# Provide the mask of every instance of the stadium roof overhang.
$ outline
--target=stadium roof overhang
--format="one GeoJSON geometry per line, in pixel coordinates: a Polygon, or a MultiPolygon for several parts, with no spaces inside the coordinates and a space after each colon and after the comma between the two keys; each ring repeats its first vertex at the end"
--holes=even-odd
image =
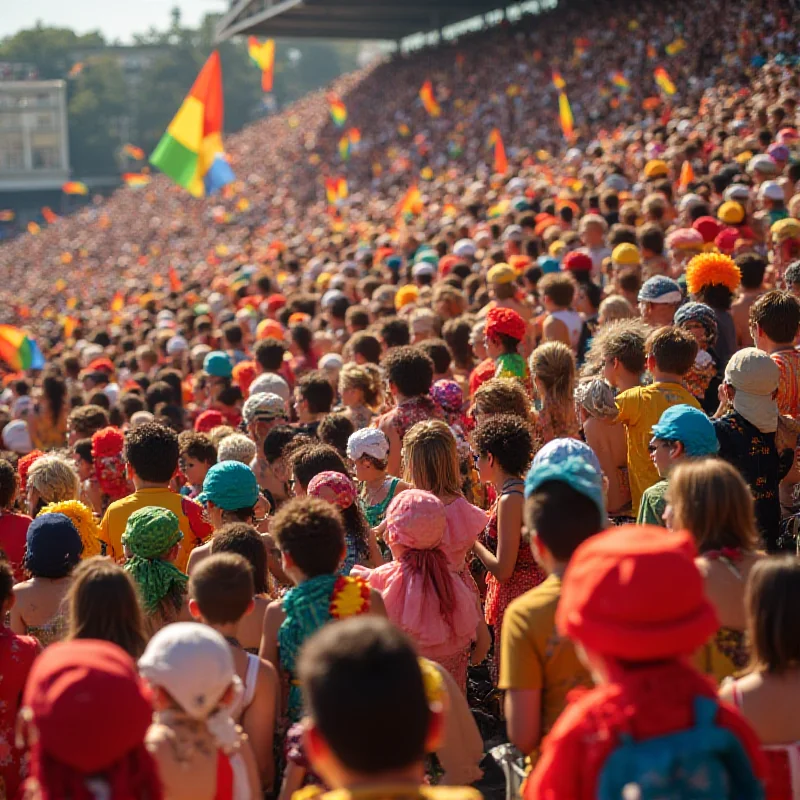
{"type": "Polygon", "coordinates": [[[243,34],[277,37],[320,37],[325,38],[398,40],[416,33],[434,30],[495,10],[504,5],[502,0],[407,0],[403,2],[384,2],[380,0],[233,0],[230,10],[221,19],[217,29],[217,39],[222,40],[243,34]]]}

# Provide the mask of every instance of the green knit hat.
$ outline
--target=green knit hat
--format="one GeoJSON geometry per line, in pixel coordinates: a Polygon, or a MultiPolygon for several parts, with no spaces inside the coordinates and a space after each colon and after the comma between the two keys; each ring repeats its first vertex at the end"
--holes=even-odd
{"type": "Polygon", "coordinates": [[[145,507],[134,512],[128,519],[122,542],[133,554],[123,568],[129,572],[138,585],[147,614],[156,612],[162,600],[169,594],[183,594],[189,578],[172,564],[162,559],[183,537],[177,516],[169,510],[158,507],[145,507]]]}

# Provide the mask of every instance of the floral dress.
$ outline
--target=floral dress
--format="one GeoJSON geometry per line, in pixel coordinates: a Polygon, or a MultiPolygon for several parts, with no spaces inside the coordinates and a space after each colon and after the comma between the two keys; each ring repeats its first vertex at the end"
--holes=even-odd
{"type": "Polygon", "coordinates": [[[434,419],[443,420],[443,414],[440,408],[429,395],[421,395],[403,401],[385,415],[382,419],[391,419],[392,425],[396,430],[401,443],[406,433],[418,422],[434,419]]]}
{"type": "MultiPolygon", "coordinates": [[[[548,576],[536,562],[530,549],[525,542],[520,541],[516,564],[510,578],[502,583],[488,571],[486,575],[485,621],[494,628],[494,654],[490,669],[495,682],[499,673],[500,643],[500,634],[505,611],[511,602],[521,595],[543,582],[548,576]]],[[[498,505],[501,497],[513,494],[522,495],[523,483],[520,479],[506,482],[491,510],[487,525],[481,538],[483,545],[496,556],[498,545],[498,505]]]]}
{"type": "Polygon", "coordinates": [[[557,438],[578,438],[580,429],[577,417],[573,408],[563,409],[547,404],[542,410],[536,413],[532,428],[534,454],[538,452],[544,445],[557,438]]]}
{"type": "Polygon", "coordinates": [[[6,627],[0,627],[0,673],[3,677],[0,681],[0,797],[16,798],[18,789],[23,778],[23,752],[15,748],[15,727],[23,690],[31,667],[40,650],[38,642],[30,636],[18,636],[6,627]]]}

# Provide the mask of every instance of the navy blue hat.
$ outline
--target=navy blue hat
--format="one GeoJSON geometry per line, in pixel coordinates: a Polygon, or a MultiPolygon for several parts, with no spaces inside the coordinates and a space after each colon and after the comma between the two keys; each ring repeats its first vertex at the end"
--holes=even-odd
{"type": "Polygon", "coordinates": [[[80,560],[83,549],[83,544],[77,529],[71,519],[62,513],[46,513],[39,516],[29,524],[26,539],[26,551],[23,564],[26,570],[36,577],[55,579],[67,576],[80,560]]]}

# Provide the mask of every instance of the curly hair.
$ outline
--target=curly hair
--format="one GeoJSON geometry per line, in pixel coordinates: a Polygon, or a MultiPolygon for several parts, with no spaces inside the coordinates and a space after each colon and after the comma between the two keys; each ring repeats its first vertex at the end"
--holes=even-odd
{"type": "Polygon", "coordinates": [[[391,349],[384,357],[382,361],[382,366],[389,382],[394,384],[402,395],[409,398],[428,394],[432,384],[434,372],[434,365],[432,359],[423,351],[417,347],[409,346],[404,346],[391,349]]]}
{"type": "Polygon", "coordinates": [[[170,480],[178,467],[179,451],[178,435],[173,430],[157,423],[146,423],[128,431],[126,438],[124,452],[125,459],[140,479],[149,482],[167,484],[170,480]]]}
{"type": "Polygon", "coordinates": [[[339,374],[339,383],[340,389],[354,388],[363,392],[365,406],[373,408],[378,406],[381,398],[382,378],[379,368],[369,363],[362,365],[346,363],[339,374]]]}
{"type": "Polygon", "coordinates": [[[632,318],[613,321],[600,327],[592,339],[581,373],[581,377],[594,377],[600,374],[607,359],[618,359],[625,369],[634,374],[644,373],[646,362],[645,342],[652,329],[639,318],[632,318]]]}
{"type": "Polygon", "coordinates": [[[524,388],[520,382],[503,378],[491,378],[480,386],[473,394],[472,413],[478,415],[512,414],[528,422],[530,418],[530,402],[524,388]]]}
{"type": "Polygon", "coordinates": [[[519,417],[508,414],[500,414],[484,420],[473,433],[472,439],[475,450],[482,458],[492,454],[498,462],[503,471],[512,476],[521,477],[529,467],[533,454],[533,444],[530,429],[519,417]]]}
{"type": "Polygon", "coordinates": [[[56,455],[46,455],[36,460],[28,471],[26,484],[28,488],[32,488],[39,494],[40,502],[45,504],[77,499],[80,487],[79,478],[73,466],[66,458],[56,455]]]}

